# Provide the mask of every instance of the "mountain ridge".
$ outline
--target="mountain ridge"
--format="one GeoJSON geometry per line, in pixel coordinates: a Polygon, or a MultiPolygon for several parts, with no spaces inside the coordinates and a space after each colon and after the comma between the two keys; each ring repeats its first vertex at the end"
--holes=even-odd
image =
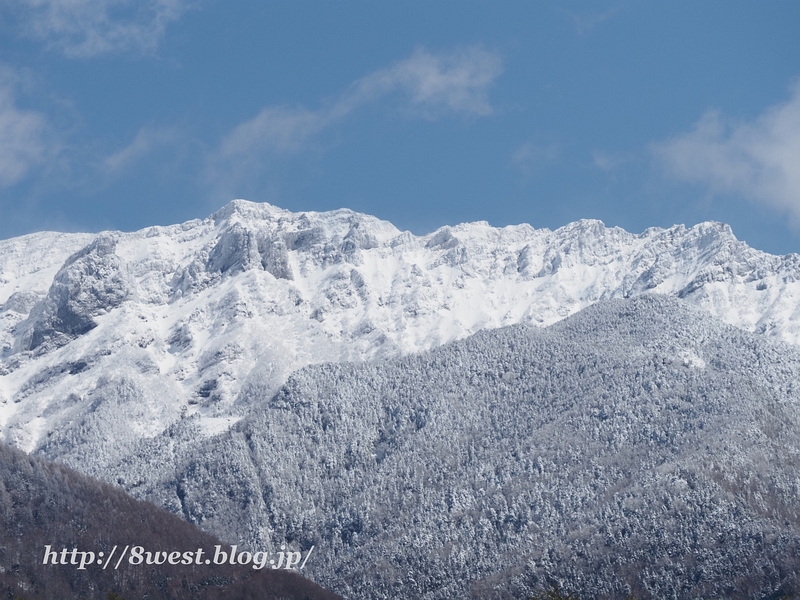
{"type": "Polygon", "coordinates": [[[116,461],[138,443],[193,415],[200,419],[203,435],[212,435],[234,424],[248,410],[245,389],[258,388],[270,395],[299,367],[326,361],[365,360],[416,353],[480,331],[516,323],[551,324],[599,300],[648,293],[672,294],[704,308],[709,314],[742,328],[794,343],[800,341],[800,255],[778,257],[754,250],[736,239],[727,225],[716,223],[650,229],[636,235],[586,219],[552,231],[523,224],[494,229],[485,222],[445,226],[425,236],[415,236],[377,218],[347,210],[295,213],[274,206],[235,200],[206,219],[126,233],[74,234],[32,234],[0,243],[0,438],[28,451],[37,451],[90,473],[116,461]]]}

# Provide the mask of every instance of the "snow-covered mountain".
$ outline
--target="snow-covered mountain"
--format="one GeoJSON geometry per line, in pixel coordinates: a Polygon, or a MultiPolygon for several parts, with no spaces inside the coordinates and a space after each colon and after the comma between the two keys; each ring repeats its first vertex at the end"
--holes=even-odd
{"type": "Polygon", "coordinates": [[[195,414],[204,436],[227,430],[255,403],[268,400],[292,371],[305,365],[329,361],[361,361],[419,352],[485,329],[520,323],[549,325],[601,299],[627,297],[649,292],[679,296],[729,324],[795,344],[800,340],[800,255],[774,256],[747,247],[723,223],[649,230],[637,235],[593,221],[580,221],[551,232],[525,225],[494,228],[483,222],[441,228],[427,236],[414,236],[374,217],[347,211],[293,213],[268,205],[236,200],[205,220],[126,233],[77,234],[41,233],[0,241],[0,427],[2,439],[28,451],[39,451],[91,474],[119,461],[142,441],[195,414]]]}

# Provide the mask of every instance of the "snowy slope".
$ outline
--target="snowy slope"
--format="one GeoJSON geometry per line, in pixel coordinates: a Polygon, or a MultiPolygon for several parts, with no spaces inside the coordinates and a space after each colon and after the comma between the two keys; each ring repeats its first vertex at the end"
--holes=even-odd
{"type": "Polygon", "coordinates": [[[197,415],[207,436],[230,428],[254,402],[266,401],[293,370],[312,363],[390,357],[426,350],[482,330],[518,323],[549,325],[601,299],[633,296],[648,292],[679,296],[730,324],[796,344],[800,339],[800,255],[772,256],[738,242],[726,225],[714,223],[649,230],[637,235],[593,221],[578,221],[555,231],[537,230],[527,225],[494,228],[483,222],[446,227],[426,236],[415,236],[377,218],[348,211],[293,213],[268,205],[236,200],[205,220],[129,233],[75,234],[43,233],[0,241],[0,428],[2,439],[31,452],[38,449],[91,474],[125,456],[139,441],[156,435],[187,416],[197,415]]]}

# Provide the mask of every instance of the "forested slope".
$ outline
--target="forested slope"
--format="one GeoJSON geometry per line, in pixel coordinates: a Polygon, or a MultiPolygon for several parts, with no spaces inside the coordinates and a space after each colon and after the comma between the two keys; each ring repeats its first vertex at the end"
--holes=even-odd
{"type": "Polygon", "coordinates": [[[179,471],[142,474],[143,462],[127,459],[114,469],[135,494],[152,498],[226,540],[256,547],[288,541],[299,549],[315,545],[319,553],[309,571],[315,580],[349,598],[518,598],[555,582],[586,597],[625,598],[631,591],[641,598],[760,598],[791,591],[799,592],[800,544],[800,414],[798,410],[799,350],[722,324],[680,300],[648,295],[633,299],[601,302],[547,329],[517,326],[477,334],[428,353],[368,364],[329,364],[305,368],[292,376],[280,392],[228,432],[202,444],[204,451],[185,451],[179,471]]]}

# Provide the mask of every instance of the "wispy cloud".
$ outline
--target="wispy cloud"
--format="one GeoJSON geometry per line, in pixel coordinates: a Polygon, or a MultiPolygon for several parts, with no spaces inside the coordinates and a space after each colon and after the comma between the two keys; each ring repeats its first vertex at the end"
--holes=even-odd
{"type": "Polygon", "coordinates": [[[524,175],[529,176],[539,167],[544,164],[549,163],[557,159],[561,150],[557,144],[548,144],[544,145],[531,142],[526,142],[517,148],[511,157],[512,164],[521,171],[524,175]]]}
{"type": "Polygon", "coordinates": [[[433,120],[448,115],[480,117],[494,113],[488,95],[490,86],[503,70],[502,60],[498,54],[479,47],[471,47],[453,53],[437,55],[420,48],[410,57],[387,68],[376,71],[354,82],[333,101],[326,106],[315,110],[299,107],[266,106],[253,118],[236,126],[222,141],[217,152],[209,157],[209,175],[218,178],[224,171],[241,173],[256,167],[265,153],[280,154],[294,153],[307,148],[309,143],[327,129],[341,121],[363,106],[381,101],[389,97],[397,97],[400,111],[411,117],[433,120]]]}
{"type": "Polygon", "coordinates": [[[619,11],[618,6],[603,12],[573,12],[563,9],[561,11],[572,23],[576,33],[579,37],[585,35],[619,11]]]}
{"type": "Polygon", "coordinates": [[[146,125],[139,130],[131,143],[127,146],[105,158],[103,163],[109,175],[117,175],[149,154],[158,147],[178,142],[180,136],[175,128],[158,128],[146,125]]]}
{"type": "Polygon", "coordinates": [[[307,140],[335,120],[335,116],[325,111],[311,111],[300,108],[276,107],[266,107],[254,118],[238,125],[224,138],[220,147],[220,156],[229,157],[268,149],[284,153],[298,151],[307,140]]]}
{"type": "Polygon", "coordinates": [[[147,54],[154,52],[162,38],[168,25],[180,18],[189,6],[188,0],[11,0],[10,5],[18,19],[23,35],[44,43],[50,48],[57,50],[72,58],[85,58],[109,53],[132,52],[147,54]]]}
{"type": "Polygon", "coordinates": [[[692,131],[653,145],[652,150],[671,175],[681,181],[705,185],[714,193],[733,193],[788,213],[795,225],[800,225],[800,83],[793,85],[791,96],[787,102],[770,107],[752,122],[733,123],[716,111],[709,111],[700,120],[692,131]]]}
{"type": "Polygon", "coordinates": [[[599,150],[592,151],[592,158],[594,166],[608,173],[614,172],[632,161],[633,157],[627,154],[610,152],[599,150]]]}
{"type": "Polygon", "coordinates": [[[100,149],[102,145],[99,140],[82,140],[79,133],[54,125],[59,120],[46,113],[25,107],[24,102],[40,90],[40,82],[31,74],[0,63],[0,188],[7,188],[36,177],[38,190],[72,188],[97,189],[122,176],[134,165],[161,150],[168,149],[170,157],[179,158],[200,144],[178,126],[162,128],[143,126],[128,145],[110,154],[103,154],[100,149]]]}
{"type": "Polygon", "coordinates": [[[32,110],[21,109],[17,104],[17,92],[18,76],[9,68],[0,64],[0,186],[9,187],[21,181],[33,167],[42,164],[50,153],[54,152],[54,145],[49,138],[49,129],[47,120],[43,114],[32,110]]]}
{"type": "MultiPolygon", "coordinates": [[[[408,117],[432,120],[447,116],[483,117],[494,113],[488,95],[490,86],[502,71],[502,61],[498,54],[478,47],[472,47],[448,54],[433,54],[420,48],[406,59],[367,75],[348,86],[337,96],[315,109],[285,106],[266,106],[252,118],[237,125],[210,148],[200,138],[179,126],[171,127],[143,126],[127,145],[105,155],[99,155],[96,149],[84,148],[80,161],[74,160],[72,152],[58,150],[64,146],[53,142],[61,138],[52,131],[44,114],[18,108],[11,80],[0,71],[0,186],[8,186],[23,180],[36,165],[60,167],[62,179],[81,186],[104,186],[126,175],[136,165],[152,159],[158,153],[176,154],[175,160],[200,160],[203,184],[211,184],[215,192],[227,194],[234,193],[239,183],[259,179],[270,159],[304,151],[319,145],[322,134],[365,106],[385,101],[408,117]]],[[[44,10],[56,10],[57,3],[34,0],[26,0],[44,10]]],[[[82,9],[91,4],[90,0],[74,0],[82,9]]]]}

